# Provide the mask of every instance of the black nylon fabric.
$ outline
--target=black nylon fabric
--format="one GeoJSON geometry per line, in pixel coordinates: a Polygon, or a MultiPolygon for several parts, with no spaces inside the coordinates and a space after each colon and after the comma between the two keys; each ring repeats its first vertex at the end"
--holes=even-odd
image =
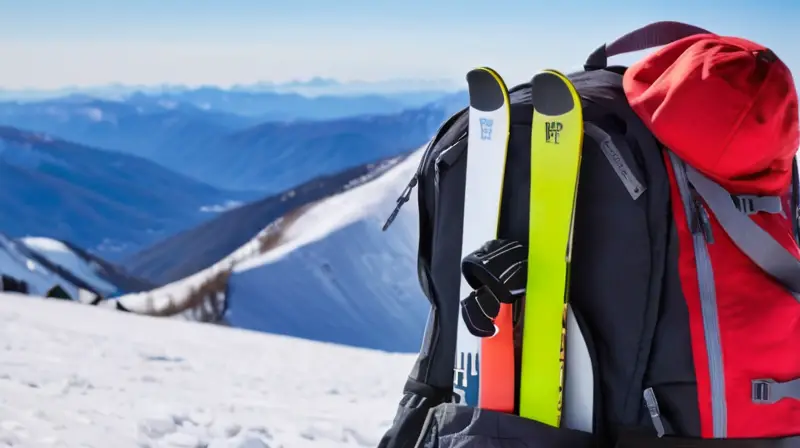
{"type": "Polygon", "coordinates": [[[597,441],[591,434],[579,431],[559,429],[528,419],[513,415],[452,404],[442,404],[433,409],[428,416],[421,435],[415,448],[591,448],[600,446],[597,441]]]}

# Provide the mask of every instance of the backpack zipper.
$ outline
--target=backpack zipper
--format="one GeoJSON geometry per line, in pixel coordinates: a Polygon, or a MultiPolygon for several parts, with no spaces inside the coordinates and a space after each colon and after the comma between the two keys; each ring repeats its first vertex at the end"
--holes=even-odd
{"type": "Polygon", "coordinates": [[[416,172],[406,186],[401,194],[396,200],[396,205],[392,212],[382,227],[382,231],[386,231],[396,218],[399,212],[402,207],[410,198],[411,193],[414,188],[418,182],[418,175],[416,172]]]}
{"type": "Polygon", "coordinates": [[[694,204],[696,213],[697,225],[698,225],[697,230],[702,233],[705,240],[707,244],[713,244],[714,240],[710,220],[707,210],[699,200],[695,199],[694,204]]]}
{"type": "MultiPolygon", "coordinates": [[[[428,143],[416,171],[400,195],[396,200],[396,205],[388,218],[382,227],[382,231],[386,231],[394,221],[399,213],[403,205],[408,201],[413,190],[418,184],[420,178],[424,173],[425,167],[429,164],[431,155],[434,147],[445,130],[449,129],[455,122],[468,108],[465,108],[454,114],[441,125],[432,139],[428,143]]],[[[464,136],[460,136],[456,141],[460,140],[464,136]]]]}
{"type": "Polygon", "coordinates": [[[711,237],[709,216],[704,206],[693,195],[690,184],[687,178],[685,164],[675,154],[670,152],[669,157],[673,168],[681,199],[693,239],[692,244],[695,257],[703,330],[705,338],[708,363],[712,417],[712,433],[714,438],[725,438],[727,434],[727,406],[725,392],[725,380],[714,273],[708,249],[711,237]]]}

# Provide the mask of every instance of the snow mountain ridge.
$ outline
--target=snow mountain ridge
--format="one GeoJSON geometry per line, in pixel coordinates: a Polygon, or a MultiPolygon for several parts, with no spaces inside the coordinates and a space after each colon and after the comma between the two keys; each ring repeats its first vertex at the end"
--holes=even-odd
{"type": "Polygon", "coordinates": [[[415,203],[410,203],[385,233],[381,227],[399,195],[416,169],[422,154],[421,149],[401,161],[396,159],[352,184],[346,191],[295,210],[272,223],[249,241],[213,265],[185,278],[152,290],[124,295],[101,304],[114,307],[117,301],[124,309],[143,314],[174,314],[185,319],[202,320],[210,314],[221,314],[230,326],[316,340],[390,351],[415,352],[419,347],[428,312],[428,304],[421,291],[416,271],[417,223],[415,203]]]}
{"type": "Polygon", "coordinates": [[[56,286],[60,286],[72,298],[85,299],[85,295],[80,292],[79,287],[67,280],[53,269],[49,268],[38,262],[30,250],[22,242],[11,239],[4,235],[0,234],[0,271],[3,275],[3,290],[15,289],[9,283],[24,282],[24,292],[38,296],[44,296],[56,286]]]}
{"type": "Polygon", "coordinates": [[[214,264],[249,241],[270,224],[294,210],[343,192],[377,175],[411,153],[405,154],[362,165],[329,175],[319,177],[290,190],[249,202],[230,211],[221,214],[197,226],[161,240],[125,259],[121,263],[129,273],[161,285],[182,279],[214,264]]]}
{"type": "MultiPolygon", "coordinates": [[[[278,193],[320,176],[372,161],[401,154],[426,142],[445,118],[465,105],[464,94],[443,94],[412,107],[401,104],[387,108],[379,105],[371,112],[357,113],[351,104],[355,98],[338,97],[329,99],[341,105],[335,106],[323,98],[304,99],[315,104],[297,106],[316,113],[340,108],[345,115],[292,120],[290,105],[281,106],[259,94],[230,92],[222,94],[221,102],[229,105],[228,96],[242,97],[247,105],[277,107],[271,117],[243,116],[239,110],[226,112],[204,109],[169,98],[156,99],[141,95],[117,102],[82,96],[31,103],[0,103],[0,124],[95,148],[100,148],[146,159],[174,172],[202,182],[217,189],[243,192],[278,193]]],[[[378,96],[375,101],[394,103],[391,99],[378,96]]],[[[195,95],[211,93],[201,89],[195,95]]]]}
{"type": "Polygon", "coordinates": [[[138,290],[152,289],[154,285],[148,282],[128,275],[116,266],[67,243],[45,237],[29,237],[13,239],[0,232],[0,272],[2,279],[0,290],[20,292],[36,296],[44,296],[68,299],[90,304],[107,297],[111,297],[138,290]]]}

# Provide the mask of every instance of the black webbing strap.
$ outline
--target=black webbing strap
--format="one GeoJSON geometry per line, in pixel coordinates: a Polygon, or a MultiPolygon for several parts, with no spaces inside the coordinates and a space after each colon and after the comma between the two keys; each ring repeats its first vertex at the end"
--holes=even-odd
{"type": "Polygon", "coordinates": [[[496,332],[495,320],[499,312],[501,303],[509,304],[513,303],[524,294],[527,276],[527,248],[518,242],[505,240],[491,240],[462,260],[462,274],[473,291],[461,301],[461,312],[463,320],[471,334],[478,337],[492,337],[496,332]]]}

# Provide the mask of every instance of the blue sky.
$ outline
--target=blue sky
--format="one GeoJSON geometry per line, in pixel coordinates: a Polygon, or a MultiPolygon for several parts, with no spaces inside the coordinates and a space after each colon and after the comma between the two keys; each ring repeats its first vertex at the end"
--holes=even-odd
{"type": "Polygon", "coordinates": [[[800,51],[791,43],[800,41],[800,0],[673,0],[667,1],[589,0],[401,0],[0,0],[0,88],[49,88],[70,85],[94,85],[114,82],[133,83],[233,84],[265,80],[282,81],[322,76],[341,79],[446,78],[461,82],[466,71],[477,65],[493,65],[511,84],[525,80],[537,70],[549,66],[564,70],[576,69],[596,46],[646,23],[659,20],[684,20],[718,33],[740,35],[772,47],[796,73],[800,73],[800,51]]]}

